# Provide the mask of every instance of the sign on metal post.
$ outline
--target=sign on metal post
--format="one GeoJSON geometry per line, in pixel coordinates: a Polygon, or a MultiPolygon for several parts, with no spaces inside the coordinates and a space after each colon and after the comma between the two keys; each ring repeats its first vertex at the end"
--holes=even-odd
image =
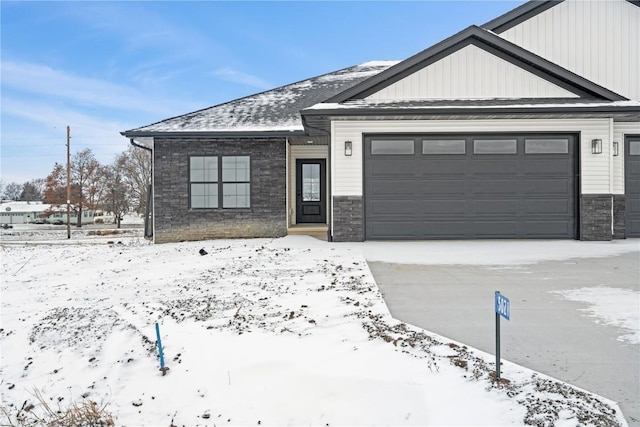
{"type": "Polygon", "coordinates": [[[509,299],[498,291],[495,291],[495,312],[507,320],[511,319],[510,318],[510,303],[509,299]]]}
{"type": "Polygon", "coordinates": [[[504,317],[506,320],[510,320],[510,302],[508,298],[500,293],[499,291],[495,291],[495,299],[494,303],[495,307],[496,329],[496,377],[499,381],[500,377],[500,317],[504,317]]]}

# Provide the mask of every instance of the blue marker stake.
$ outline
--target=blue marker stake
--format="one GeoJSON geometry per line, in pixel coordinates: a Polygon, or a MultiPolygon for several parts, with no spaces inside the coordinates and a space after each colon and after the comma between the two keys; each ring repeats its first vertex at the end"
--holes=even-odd
{"type": "Polygon", "coordinates": [[[169,368],[165,366],[163,351],[160,334],[159,324],[156,321],[155,325],[157,338],[158,349],[160,360],[160,371],[162,371],[163,376],[165,375],[167,370],[169,370],[169,368]]]}

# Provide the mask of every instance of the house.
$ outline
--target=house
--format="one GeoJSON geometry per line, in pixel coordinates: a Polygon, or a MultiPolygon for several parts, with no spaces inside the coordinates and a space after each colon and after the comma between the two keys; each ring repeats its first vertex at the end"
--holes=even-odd
{"type": "Polygon", "coordinates": [[[153,235],[156,242],[218,238],[283,236],[301,224],[325,224],[330,241],[433,239],[530,239],[541,238],[604,240],[640,236],[640,2],[627,0],[589,1],[585,0],[531,1],[483,25],[468,28],[401,62],[370,62],[124,132],[133,144],[153,151],[153,235]]]}
{"type": "MultiPolygon", "coordinates": [[[[42,221],[52,222],[58,219],[66,223],[66,207],[59,207],[38,201],[0,201],[0,225],[14,225],[34,223],[42,221]]],[[[82,223],[86,224],[94,222],[94,211],[84,209],[82,223]]],[[[73,211],[70,217],[72,224],[77,224],[77,214],[73,211]]]]}

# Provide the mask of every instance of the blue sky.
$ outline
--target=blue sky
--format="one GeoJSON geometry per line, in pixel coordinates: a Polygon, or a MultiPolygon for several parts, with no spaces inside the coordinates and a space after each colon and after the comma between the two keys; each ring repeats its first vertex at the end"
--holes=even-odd
{"type": "Polygon", "coordinates": [[[5,183],[47,177],[56,162],[65,163],[66,125],[71,126],[72,152],[90,147],[101,163],[110,164],[116,155],[127,148],[128,141],[119,132],[371,60],[402,60],[473,24],[480,25],[520,5],[525,1],[311,1],[253,2],[243,1],[39,2],[2,0],[0,4],[1,11],[1,169],[0,176],[5,183]]]}

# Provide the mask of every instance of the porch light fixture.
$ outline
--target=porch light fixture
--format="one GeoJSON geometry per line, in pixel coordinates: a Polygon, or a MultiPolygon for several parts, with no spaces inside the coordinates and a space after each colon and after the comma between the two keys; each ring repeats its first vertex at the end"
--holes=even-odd
{"type": "Polygon", "coordinates": [[[602,140],[600,139],[593,139],[592,142],[591,146],[592,150],[592,154],[601,154],[602,152],[602,140]]]}
{"type": "Polygon", "coordinates": [[[345,156],[352,156],[352,141],[345,141],[345,156]]]}
{"type": "Polygon", "coordinates": [[[613,144],[613,156],[618,156],[619,154],[619,143],[616,141],[614,141],[613,144]]]}

